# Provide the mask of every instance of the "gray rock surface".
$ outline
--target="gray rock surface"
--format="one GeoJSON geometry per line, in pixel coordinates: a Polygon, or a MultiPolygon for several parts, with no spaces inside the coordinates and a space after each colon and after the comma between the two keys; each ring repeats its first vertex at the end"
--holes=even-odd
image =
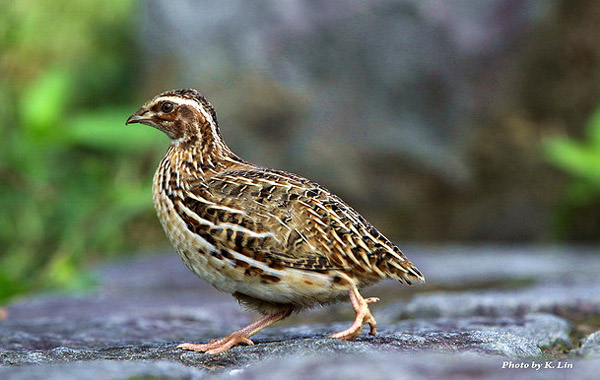
{"type": "Polygon", "coordinates": [[[329,339],[328,334],[346,328],[354,316],[347,302],[298,315],[257,335],[252,346],[238,346],[222,354],[212,355],[181,351],[175,346],[183,341],[203,342],[226,334],[250,321],[251,314],[244,312],[232,298],[216,291],[194,277],[175,255],[145,257],[106,265],[98,270],[99,288],[90,293],[77,295],[39,295],[9,305],[7,319],[0,322],[0,378],[17,379],[40,378],[105,378],[122,379],[134,377],[211,378],[301,378],[305,375],[334,378],[363,378],[371,375],[382,378],[435,378],[442,374],[449,378],[486,376],[490,378],[540,376],[555,379],[569,371],[588,375],[599,369],[585,358],[598,347],[597,333],[584,340],[581,349],[569,351],[577,342],[572,341],[572,329],[577,327],[577,315],[587,316],[587,329],[593,328],[594,316],[600,316],[598,282],[591,275],[599,259],[576,250],[534,249],[507,250],[495,247],[434,250],[415,247],[414,252],[429,252],[414,256],[428,278],[428,285],[404,290],[395,282],[385,282],[363,292],[367,295],[379,295],[383,300],[371,306],[379,323],[377,336],[372,337],[365,332],[354,342],[329,339]],[[524,368],[502,368],[503,363],[547,363],[572,363],[574,368],[536,370],[524,368]],[[461,283],[447,267],[449,263],[478,263],[465,271],[466,282],[461,283]],[[519,270],[499,269],[494,278],[489,278],[498,261],[519,261],[519,270]],[[497,288],[516,279],[520,280],[505,289],[497,288]],[[542,269],[535,272],[536,257],[542,269]],[[580,277],[569,275],[574,270],[580,277]],[[473,291],[481,286],[487,290],[473,291]]]}
{"type": "Polygon", "coordinates": [[[48,318],[23,322],[4,322],[0,328],[0,363],[14,365],[106,359],[140,360],[169,359],[207,367],[242,365],[272,357],[293,353],[364,353],[372,351],[416,351],[457,352],[470,351],[519,358],[543,355],[539,346],[550,345],[557,340],[568,341],[568,324],[563,319],[548,315],[534,315],[523,318],[477,318],[429,320],[412,320],[382,326],[377,337],[364,336],[353,342],[340,341],[328,338],[328,334],[344,329],[348,323],[338,323],[326,325],[312,325],[268,330],[255,339],[255,346],[237,347],[223,354],[214,356],[181,351],[175,348],[177,343],[189,339],[196,341],[207,341],[220,335],[211,330],[212,326],[202,319],[192,320],[173,315],[126,318],[118,316],[108,316],[89,320],[71,321],[66,318],[48,318]]]}
{"type": "Polygon", "coordinates": [[[28,380],[32,379],[65,380],[93,379],[97,378],[121,380],[136,378],[151,379],[201,379],[220,380],[229,379],[294,380],[315,379],[348,380],[379,379],[383,380],[414,379],[442,379],[457,380],[482,378],[491,379],[546,379],[550,380],[567,378],[594,379],[600,369],[600,361],[549,361],[536,359],[528,360],[513,360],[467,352],[451,354],[430,353],[424,352],[399,355],[395,353],[366,352],[341,355],[337,353],[320,354],[308,353],[299,355],[295,353],[265,360],[254,365],[212,372],[206,370],[167,361],[152,361],[122,362],[111,360],[101,360],[86,362],[59,363],[42,366],[36,365],[8,368],[0,368],[0,376],[7,380],[28,380]],[[573,368],[557,369],[543,368],[547,363],[554,366],[573,364],[573,368]],[[529,364],[529,368],[506,368],[509,364],[516,365],[529,364]],[[534,361],[543,367],[538,370],[530,368],[534,361]]]}
{"type": "Polygon", "coordinates": [[[582,340],[581,343],[581,347],[577,349],[572,352],[576,355],[587,357],[589,356],[600,357],[600,331],[596,331],[582,340]]]}
{"type": "Polygon", "coordinates": [[[453,380],[476,379],[537,379],[562,380],[566,378],[595,379],[600,368],[600,361],[549,361],[536,359],[530,360],[513,360],[491,356],[485,356],[473,353],[441,354],[423,352],[406,355],[399,355],[392,353],[369,352],[361,355],[324,355],[288,356],[268,360],[234,372],[208,376],[211,379],[281,380],[327,379],[336,380],[357,380],[370,379],[387,380],[410,379],[430,379],[434,380],[445,379],[453,380]],[[573,368],[558,369],[545,368],[547,362],[550,367],[573,364],[573,368]],[[528,365],[529,368],[508,368],[509,364],[518,365],[528,365]],[[533,362],[542,366],[538,371],[530,367],[533,362]]]}
{"type": "Polygon", "coordinates": [[[33,379],[56,380],[106,379],[179,379],[196,380],[206,378],[207,370],[196,368],[172,361],[160,360],[148,360],[131,362],[110,360],[96,360],[85,362],[56,363],[45,365],[31,365],[22,367],[0,368],[0,377],[5,380],[29,380],[33,379]]]}
{"type": "Polygon", "coordinates": [[[600,283],[589,284],[537,286],[531,289],[525,289],[517,293],[513,291],[470,291],[450,294],[442,292],[417,295],[410,301],[406,303],[396,303],[378,312],[383,320],[389,320],[411,318],[461,317],[470,316],[522,316],[530,313],[545,312],[566,315],[570,313],[600,314],[600,283]]]}

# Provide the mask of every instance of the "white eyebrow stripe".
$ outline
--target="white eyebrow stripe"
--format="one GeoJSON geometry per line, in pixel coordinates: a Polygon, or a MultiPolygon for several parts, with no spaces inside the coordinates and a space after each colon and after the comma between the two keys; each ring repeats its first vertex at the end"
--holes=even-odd
{"type": "Polygon", "coordinates": [[[147,104],[146,108],[150,109],[153,106],[159,103],[164,101],[168,101],[180,105],[187,105],[192,107],[199,111],[205,118],[210,124],[214,124],[214,121],[211,115],[202,107],[195,101],[191,99],[187,99],[179,97],[171,96],[162,96],[147,104]]]}

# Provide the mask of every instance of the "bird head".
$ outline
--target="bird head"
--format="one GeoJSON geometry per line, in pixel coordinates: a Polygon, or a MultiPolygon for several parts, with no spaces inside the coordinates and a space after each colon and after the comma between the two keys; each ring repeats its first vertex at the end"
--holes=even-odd
{"type": "Polygon", "coordinates": [[[141,108],[127,119],[126,124],[138,123],[147,125],[163,131],[171,139],[173,144],[178,144],[182,142],[211,141],[220,136],[215,111],[211,104],[196,89],[179,89],[164,92],[147,101],[141,108]]]}

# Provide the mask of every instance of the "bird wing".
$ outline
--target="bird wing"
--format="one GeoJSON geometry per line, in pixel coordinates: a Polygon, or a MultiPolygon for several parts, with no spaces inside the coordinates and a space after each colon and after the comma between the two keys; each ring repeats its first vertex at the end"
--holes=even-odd
{"type": "Polygon", "coordinates": [[[184,200],[184,205],[208,224],[199,223],[204,231],[195,231],[216,245],[274,265],[316,271],[336,269],[369,276],[392,277],[408,283],[413,279],[419,280],[423,277],[398,248],[381,234],[359,214],[326,189],[315,183],[301,177],[285,172],[261,169],[257,170],[238,170],[218,174],[194,186],[184,200]],[[204,225],[213,226],[207,229],[204,225]]]}

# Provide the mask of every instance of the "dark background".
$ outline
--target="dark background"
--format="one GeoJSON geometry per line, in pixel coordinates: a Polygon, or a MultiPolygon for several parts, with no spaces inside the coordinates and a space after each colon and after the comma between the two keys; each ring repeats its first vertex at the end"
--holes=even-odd
{"type": "Polygon", "coordinates": [[[18,1],[0,0],[0,134],[0,301],[38,289],[84,289],[94,284],[84,268],[108,257],[170,249],[151,207],[151,177],[169,142],[159,131],[139,126],[124,126],[125,119],[150,97],[170,88],[195,87],[205,94],[217,110],[223,135],[236,153],[255,163],[292,171],[319,182],[345,199],[390,238],[398,242],[442,243],[455,242],[550,243],[598,243],[600,233],[600,3],[596,1],[505,0],[471,1],[396,0],[369,2],[355,0],[167,1],[18,1]]]}

